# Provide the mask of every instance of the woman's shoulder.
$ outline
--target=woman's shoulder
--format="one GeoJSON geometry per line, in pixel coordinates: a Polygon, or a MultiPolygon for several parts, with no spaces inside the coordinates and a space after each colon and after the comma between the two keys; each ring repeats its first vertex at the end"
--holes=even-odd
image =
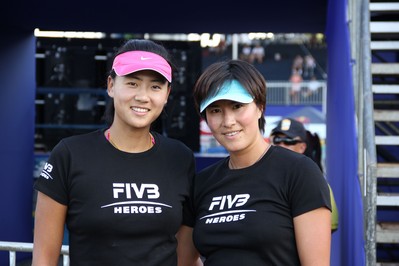
{"type": "Polygon", "coordinates": [[[63,139],[62,140],[63,142],[68,143],[78,143],[93,140],[97,140],[102,136],[105,138],[103,129],[99,129],[91,132],[74,135],[66,137],[63,139]]]}
{"type": "Polygon", "coordinates": [[[312,159],[305,155],[290,150],[283,147],[273,145],[271,148],[270,157],[270,161],[268,162],[272,161],[274,165],[278,166],[279,167],[287,167],[291,169],[297,166],[311,165],[315,164],[312,159]]]}
{"type": "Polygon", "coordinates": [[[62,139],[57,143],[51,151],[52,156],[63,156],[67,153],[72,154],[83,156],[90,154],[94,153],[98,154],[98,149],[101,149],[101,142],[106,143],[105,136],[103,135],[103,131],[99,129],[93,132],[86,133],[75,135],[69,136],[62,139]],[[103,136],[103,141],[100,140],[103,136]]]}
{"type": "Polygon", "coordinates": [[[298,159],[303,157],[307,157],[302,154],[292,151],[286,148],[274,145],[272,145],[270,149],[273,156],[274,157],[280,157],[292,159],[298,159]]]}
{"type": "Polygon", "coordinates": [[[152,130],[151,134],[154,136],[155,142],[155,143],[159,143],[161,148],[166,149],[173,153],[178,152],[193,154],[193,152],[185,143],[180,140],[169,137],[164,136],[157,132],[153,132],[152,130]]]}
{"type": "Polygon", "coordinates": [[[98,129],[98,130],[87,133],[84,133],[76,135],[69,136],[62,139],[60,141],[57,145],[57,146],[64,145],[71,149],[71,148],[78,149],[83,149],[89,147],[93,147],[94,145],[98,145],[101,141],[102,137],[105,141],[105,137],[103,134],[104,131],[102,129],[98,129]]]}
{"type": "Polygon", "coordinates": [[[202,178],[213,175],[213,174],[218,173],[221,171],[224,172],[228,169],[227,163],[228,157],[225,157],[209,165],[198,171],[198,175],[201,179],[202,178]]]}

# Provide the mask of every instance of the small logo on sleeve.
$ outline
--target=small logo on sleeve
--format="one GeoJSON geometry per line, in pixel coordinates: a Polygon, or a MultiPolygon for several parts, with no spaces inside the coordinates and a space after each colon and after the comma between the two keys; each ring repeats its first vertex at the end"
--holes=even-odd
{"type": "Polygon", "coordinates": [[[49,163],[45,163],[44,167],[40,175],[41,176],[45,178],[46,179],[53,179],[53,177],[51,175],[52,169],[53,171],[53,166],[49,163]]]}

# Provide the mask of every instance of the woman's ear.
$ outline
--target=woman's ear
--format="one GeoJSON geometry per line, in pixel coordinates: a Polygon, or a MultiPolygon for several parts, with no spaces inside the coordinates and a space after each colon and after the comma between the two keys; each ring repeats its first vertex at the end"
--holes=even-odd
{"type": "Polygon", "coordinates": [[[168,86],[168,90],[167,97],[171,96],[170,95],[171,89],[172,89],[171,85],[168,86]]]}
{"type": "Polygon", "coordinates": [[[114,94],[114,89],[113,91],[114,85],[114,79],[110,76],[108,76],[107,83],[107,92],[110,97],[113,98],[114,94]]]}
{"type": "Polygon", "coordinates": [[[298,144],[299,145],[298,150],[299,148],[299,153],[304,154],[306,150],[307,146],[306,142],[303,142],[298,144]]]}
{"type": "Polygon", "coordinates": [[[263,115],[263,106],[262,105],[258,105],[259,115],[258,114],[258,119],[260,119],[263,115]]]}

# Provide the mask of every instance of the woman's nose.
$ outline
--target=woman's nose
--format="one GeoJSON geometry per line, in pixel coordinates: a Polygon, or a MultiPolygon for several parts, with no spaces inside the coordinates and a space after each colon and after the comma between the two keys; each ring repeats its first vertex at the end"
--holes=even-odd
{"type": "Polygon", "coordinates": [[[236,120],[233,112],[226,110],[224,111],[223,122],[223,126],[228,127],[232,127],[234,124],[235,126],[236,120]]]}
{"type": "Polygon", "coordinates": [[[141,88],[137,90],[135,96],[134,95],[134,100],[140,102],[147,102],[148,100],[148,95],[145,89],[141,88]]]}

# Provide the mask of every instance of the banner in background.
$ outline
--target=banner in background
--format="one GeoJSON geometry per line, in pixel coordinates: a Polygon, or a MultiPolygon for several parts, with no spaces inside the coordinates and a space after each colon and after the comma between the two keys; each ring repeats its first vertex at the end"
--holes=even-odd
{"type": "MultiPolygon", "coordinates": [[[[33,229],[32,208],[33,186],[33,164],[35,109],[35,49],[36,45],[33,32],[13,33],[4,34],[7,40],[0,43],[0,68],[1,78],[0,101],[0,119],[1,123],[0,138],[2,142],[0,148],[0,166],[2,170],[0,178],[0,241],[23,242],[32,242],[33,229]]],[[[0,251],[0,265],[9,265],[9,254],[5,251],[0,251]]],[[[31,253],[17,252],[17,262],[31,256],[31,253]]]]}
{"type": "Polygon", "coordinates": [[[326,146],[327,178],[333,190],[339,213],[339,224],[338,229],[332,236],[331,266],[361,266],[365,265],[363,213],[361,191],[357,171],[358,167],[356,121],[355,116],[355,105],[350,50],[350,43],[347,13],[347,0],[337,0],[328,2],[328,11],[326,35],[328,47],[328,75],[327,110],[327,141],[326,146]]]}

